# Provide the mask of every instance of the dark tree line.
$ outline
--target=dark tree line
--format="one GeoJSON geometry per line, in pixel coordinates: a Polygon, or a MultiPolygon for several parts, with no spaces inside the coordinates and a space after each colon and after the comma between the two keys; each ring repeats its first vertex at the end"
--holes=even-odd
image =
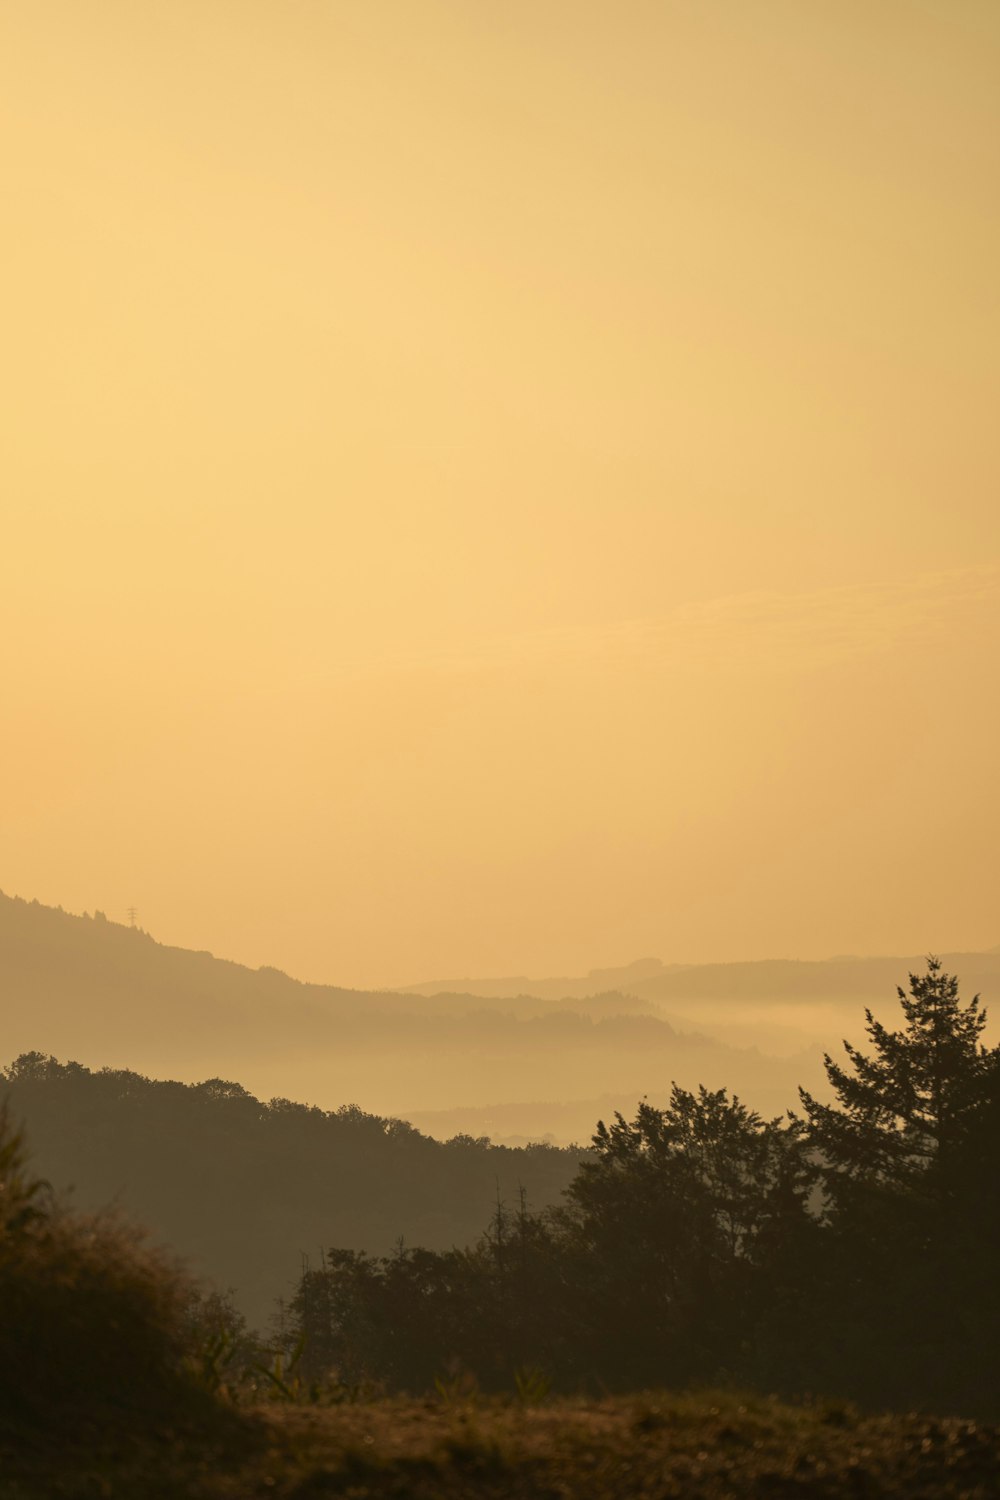
{"type": "Polygon", "coordinates": [[[731,1380],[785,1393],[834,1392],[871,1404],[948,1406],[995,1415],[1000,1401],[996,1369],[1000,1327],[1000,1052],[981,1043],[985,1012],[932,957],[925,975],[911,975],[897,1031],[867,1015],[867,1047],[846,1044],[843,1063],[826,1058],[831,1103],[801,1092],[801,1114],[766,1120],[724,1091],[674,1089],[667,1109],[640,1104],[634,1120],[600,1125],[561,1206],[537,1212],[500,1203],[487,1232],[473,1248],[440,1253],[403,1247],[386,1258],[338,1249],[302,1271],[287,1331],[312,1379],[335,1373],[343,1382],[377,1381],[392,1389],[425,1390],[452,1371],[497,1389],[535,1369],[563,1390],[731,1380]]]}
{"type": "Polygon", "coordinates": [[[402,1232],[410,1242],[441,1248],[469,1241],[479,1231],[499,1180],[504,1194],[515,1195],[520,1181],[537,1205],[556,1202],[585,1152],[540,1145],[512,1149],[462,1135],[444,1143],[425,1136],[404,1121],[372,1115],[351,1104],[330,1112],[281,1099],[260,1101],[237,1083],[214,1078],[197,1085],[152,1080],[127,1070],[90,1068],[28,1052],[0,1073],[0,1103],[9,1099],[13,1117],[27,1124],[34,1166],[60,1193],[72,1186],[71,1203],[87,1211],[114,1202],[221,1287],[236,1286],[241,1311],[256,1325],[264,1327],[276,1297],[289,1287],[289,1250],[326,1243],[388,1252],[402,1232]]]}

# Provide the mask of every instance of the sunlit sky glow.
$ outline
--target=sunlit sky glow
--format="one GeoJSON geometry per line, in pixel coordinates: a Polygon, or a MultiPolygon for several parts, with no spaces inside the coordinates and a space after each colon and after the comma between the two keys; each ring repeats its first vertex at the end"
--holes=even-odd
{"type": "Polygon", "coordinates": [[[1000,8],[989,0],[707,0],[503,0],[5,0],[0,12],[3,297],[0,598],[3,706],[0,888],[122,918],[129,903],[158,938],[339,983],[394,984],[440,975],[575,972],[648,953],[683,960],[981,947],[998,941],[997,657],[1000,644],[1000,8]]]}

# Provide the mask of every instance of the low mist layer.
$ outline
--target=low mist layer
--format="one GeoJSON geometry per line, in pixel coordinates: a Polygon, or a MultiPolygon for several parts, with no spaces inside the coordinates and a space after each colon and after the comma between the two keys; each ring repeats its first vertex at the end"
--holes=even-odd
{"type": "MultiPolygon", "coordinates": [[[[766,1115],[794,1106],[799,1084],[822,1088],[821,1052],[847,1033],[866,1004],[879,1015],[892,1005],[896,985],[923,962],[917,957],[720,965],[597,972],[587,980],[512,981],[516,994],[497,995],[494,982],[463,981],[464,993],[361,991],[301,983],[271,968],[253,970],[203,954],[159,945],[147,933],[93,916],[80,917],[14,898],[0,897],[0,981],[8,998],[5,1031],[8,1057],[37,1050],[96,1068],[110,1066],[193,1082],[212,1077],[234,1078],[260,1098],[303,1098],[327,1110],[353,1103],[381,1115],[406,1118],[444,1138],[462,1130],[512,1140],[551,1135],[558,1143],[587,1139],[595,1117],[645,1096],[664,1102],[672,1082],[730,1088],[766,1115]]],[[[993,991],[1000,976],[1000,953],[945,956],[975,990],[993,991]]]]}

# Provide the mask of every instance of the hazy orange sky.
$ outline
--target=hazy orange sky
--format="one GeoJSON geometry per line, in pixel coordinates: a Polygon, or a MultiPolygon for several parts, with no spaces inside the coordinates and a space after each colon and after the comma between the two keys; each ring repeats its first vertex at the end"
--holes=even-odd
{"type": "Polygon", "coordinates": [[[1000,6],[993,0],[618,0],[0,0],[2,311],[0,889],[122,919],[129,903],[157,938],[318,979],[370,985],[465,974],[572,972],[649,953],[680,960],[980,947],[998,942],[997,662],[1000,642],[1000,6]]]}

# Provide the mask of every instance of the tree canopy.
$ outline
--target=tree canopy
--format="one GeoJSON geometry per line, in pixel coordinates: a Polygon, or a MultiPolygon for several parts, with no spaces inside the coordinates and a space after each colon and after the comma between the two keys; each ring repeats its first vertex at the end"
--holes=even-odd
{"type": "Polygon", "coordinates": [[[845,1176],[902,1185],[946,1173],[983,1098],[998,1052],[983,1045],[981,1039],[987,1017],[978,995],[967,1001],[960,1000],[958,977],[945,973],[938,958],[930,956],[926,975],[909,974],[909,992],[897,988],[905,1025],[891,1031],[866,1010],[866,1029],[872,1051],[866,1053],[845,1040],[846,1067],[827,1055],[824,1062],[836,1102],[822,1103],[803,1089],[800,1094],[809,1122],[811,1139],[822,1152],[831,1182],[845,1176]]]}

